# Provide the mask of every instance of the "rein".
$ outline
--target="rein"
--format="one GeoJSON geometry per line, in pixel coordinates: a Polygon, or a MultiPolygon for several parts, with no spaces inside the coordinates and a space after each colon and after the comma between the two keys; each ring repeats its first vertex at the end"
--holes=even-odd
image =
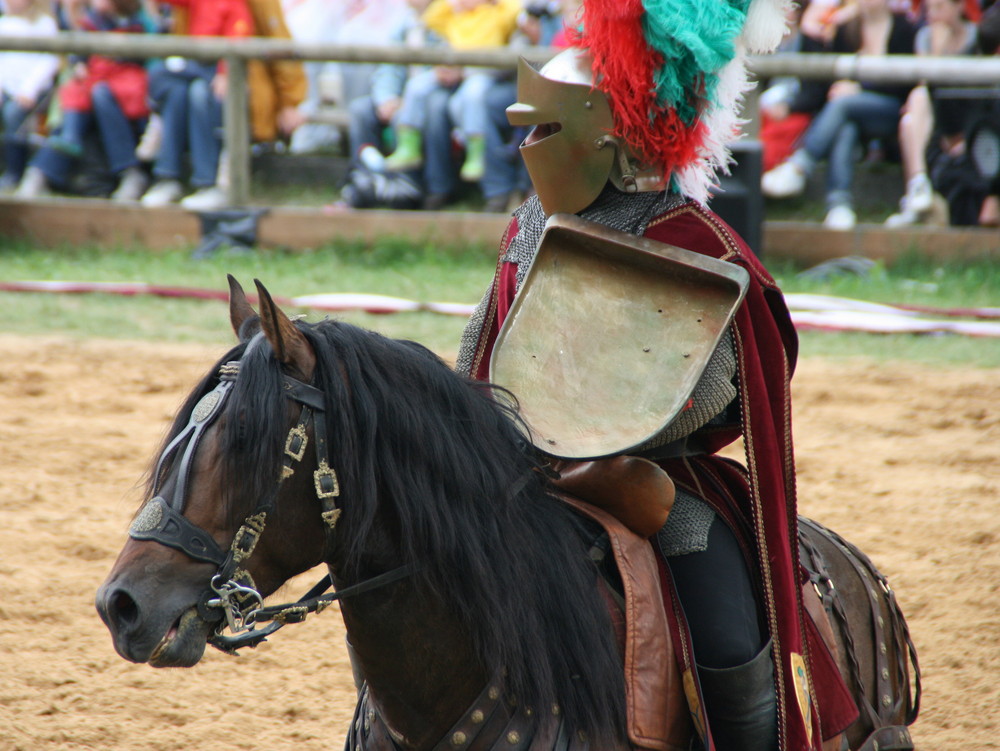
{"type": "Polygon", "coordinates": [[[334,585],[329,573],[295,603],[266,607],[249,572],[239,566],[252,554],[265,528],[267,515],[272,509],[282,482],[294,473],[293,464],[304,457],[308,442],[308,429],[312,424],[317,464],[314,474],[314,489],[323,509],[321,515],[328,533],[332,532],[342,512],[336,503],[340,490],[336,472],[329,466],[325,419],[313,415],[325,412],[325,396],[321,390],[287,375],[282,375],[284,395],[302,406],[299,420],[286,437],[281,473],[273,490],[261,500],[236,532],[228,551],[224,552],[209,533],[187,520],[182,513],[194,457],[206,430],[221,414],[239,372],[240,362],[231,360],[219,369],[219,383],[196,403],[187,425],[165,448],[158,461],[154,477],[153,497],[137,515],[129,530],[129,536],[138,540],[151,540],[183,552],[192,559],[217,565],[218,570],[197,604],[199,615],[208,622],[220,621],[207,643],[225,652],[235,655],[241,647],[254,647],[285,624],[302,622],[309,613],[322,611],[332,602],[383,586],[409,576],[417,568],[412,565],[403,566],[330,594],[322,594],[334,585]],[[177,479],[169,500],[160,493],[165,462],[182,449],[177,479]],[[255,623],[272,622],[263,629],[255,629],[255,623]],[[233,635],[221,633],[227,625],[233,635]]]}

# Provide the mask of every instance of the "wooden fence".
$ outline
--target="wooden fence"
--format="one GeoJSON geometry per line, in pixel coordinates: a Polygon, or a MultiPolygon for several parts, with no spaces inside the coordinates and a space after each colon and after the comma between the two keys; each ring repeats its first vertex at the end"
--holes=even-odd
{"type": "MultiPolygon", "coordinates": [[[[224,143],[230,182],[229,199],[232,206],[247,205],[250,191],[250,145],[248,115],[247,61],[254,59],[273,60],[282,59],[331,61],[352,63],[440,64],[514,69],[520,55],[535,63],[545,61],[559,50],[547,48],[472,50],[324,44],[255,37],[238,39],[165,35],[66,32],[53,36],[0,37],[0,49],[89,55],[94,54],[139,58],[178,56],[204,60],[227,60],[229,82],[224,108],[224,143]]],[[[783,75],[832,80],[842,78],[899,82],[927,81],[932,84],[1000,87],[1000,57],[937,57],[812,54],[783,54],[750,57],[750,71],[761,78],[783,75]]]]}

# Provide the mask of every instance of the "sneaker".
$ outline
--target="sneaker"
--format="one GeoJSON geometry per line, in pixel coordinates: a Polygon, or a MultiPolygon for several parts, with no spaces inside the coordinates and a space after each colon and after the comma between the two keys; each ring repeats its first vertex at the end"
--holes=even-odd
{"type": "Polygon", "coordinates": [[[826,229],[841,231],[845,231],[852,230],[858,221],[855,213],[849,206],[843,205],[837,205],[830,209],[824,220],[823,225],[826,229]]]}
{"type": "Polygon", "coordinates": [[[364,167],[373,172],[383,172],[385,169],[385,164],[386,158],[374,145],[366,144],[358,151],[358,160],[364,167]]]}
{"type": "Polygon", "coordinates": [[[906,194],[903,199],[906,203],[906,208],[919,215],[929,211],[933,205],[933,189],[928,177],[923,173],[912,178],[908,182],[906,194]]]}
{"type": "Polygon", "coordinates": [[[136,158],[143,162],[153,162],[159,153],[163,137],[163,122],[161,116],[156,113],[151,114],[146,127],[135,151],[136,158]]]}
{"type": "Polygon", "coordinates": [[[117,202],[136,202],[142,197],[148,186],[149,180],[145,172],[138,167],[133,166],[126,169],[122,174],[118,187],[110,196],[111,200],[117,202]]]}
{"type": "Polygon", "coordinates": [[[901,210],[889,216],[883,225],[888,228],[899,228],[911,226],[921,223],[921,215],[916,212],[909,209],[907,205],[901,201],[901,210]]]}
{"type": "Polygon", "coordinates": [[[229,204],[229,198],[225,191],[216,186],[211,186],[198,189],[192,194],[181,200],[180,204],[182,208],[193,211],[211,211],[226,208],[229,204]]]}
{"type": "Polygon", "coordinates": [[[761,185],[764,195],[773,198],[785,198],[799,195],[804,191],[806,184],[806,174],[799,166],[791,162],[787,161],[762,175],[761,185]]]}
{"type": "Polygon", "coordinates": [[[29,166],[25,171],[19,186],[14,194],[15,197],[25,199],[32,199],[49,195],[51,192],[49,188],[47,179],[40,168],[33,166],[29,166]]]}
{"type": "Polygon", "coordinates": [[[183,187],[179,181],[170,179],[156,181],[142,197],[140,202],[144,207],[153,208],[163,207],[176,202],[180,199],[183,194],[183,187]]]}

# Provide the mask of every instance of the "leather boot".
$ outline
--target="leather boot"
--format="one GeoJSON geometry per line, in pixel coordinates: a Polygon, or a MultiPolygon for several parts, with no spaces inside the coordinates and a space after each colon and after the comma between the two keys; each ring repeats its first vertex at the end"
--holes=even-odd
{"type": "Polygon", "coordinates": [[[698,666],[698,672],[712,736],[718,751],[778,751],[777,703],[770,639],[757,655],[747,663],[729,668],[715,669],[698,666]]]}

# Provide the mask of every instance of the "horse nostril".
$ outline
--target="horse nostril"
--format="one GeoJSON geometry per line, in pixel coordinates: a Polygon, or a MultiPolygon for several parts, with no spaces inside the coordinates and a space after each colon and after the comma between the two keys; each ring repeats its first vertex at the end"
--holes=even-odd
{"type": "Polygon", "coordinates": [[[110,614],[112,618],[118,626],[131,626],[138,620],[139,614],[139,609],[136,603],[131,596],[121,589],[114,593],[110,599],[110,614]]]}

